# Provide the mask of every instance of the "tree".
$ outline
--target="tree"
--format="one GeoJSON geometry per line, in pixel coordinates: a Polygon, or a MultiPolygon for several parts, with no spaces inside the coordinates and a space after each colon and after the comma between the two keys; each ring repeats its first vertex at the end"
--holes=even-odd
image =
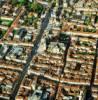
{"type": "Polygon", "coordinates": [[[39,16],[43,10],[43,6],[35,2],[35,3],[32,4],[32,10],[37,13],[38,13],[39,16]]]}
{"type": "Polygon", "coordinates": [[[12,0],[12,4],[14,5],[17,4],[17,0],[12,0]]]}
{"type": "Polygon", "coordinates": [[[91,18],[88,16],[87,15],[84,21],[85,26],[86,25],[90,25],[91,23],[91,18]]]}
{"type": "Polygon", "coordinates": [[[26,4],[26,0],[18,0],[18,2],[22,5],[26,4]]]}

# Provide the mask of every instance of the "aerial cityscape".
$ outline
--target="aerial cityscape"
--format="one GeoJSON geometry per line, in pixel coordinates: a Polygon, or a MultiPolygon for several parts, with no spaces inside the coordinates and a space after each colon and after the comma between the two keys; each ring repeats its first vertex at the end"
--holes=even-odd
{"type": "Polygon", "coordinates": [[[98,100],[98,0],[0,0],[0,100],[98,100]]]}

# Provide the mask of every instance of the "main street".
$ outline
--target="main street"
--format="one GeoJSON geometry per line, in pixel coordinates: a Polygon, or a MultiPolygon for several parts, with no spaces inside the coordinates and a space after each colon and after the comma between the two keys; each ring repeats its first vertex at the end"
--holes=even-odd
{"type": "Polygon", "coordinates": [[[26,64],[24,64],[23,71],[20,75],[19,78],[19,80],[18,80],[13,88],[12,94],[10,96],[10,100],[15,100],[15,96],[16,97],[19,90],[20,86],[22,82],[25,77],[25,75],[26,75],[30,65],[30,61],[31,62],[33,57],[34,57],[37,52],[40,42],[45,30],[47,27],[49,20],[51,16],[51,11],[53,10],[51,10],[53,7],[53,1],[50,5],[50,7],[47,13],[46,14],[45,18],[41,24],[41,27],[38,35],[35,42],[34,43],[34,47],[32,47],[32,51],[31,52],[28,56],[28,58],[26,62],[26,64]]]}

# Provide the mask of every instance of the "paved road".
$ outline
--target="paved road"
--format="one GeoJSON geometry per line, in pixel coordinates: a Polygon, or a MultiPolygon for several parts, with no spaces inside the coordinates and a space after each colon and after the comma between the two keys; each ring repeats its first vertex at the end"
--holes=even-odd
{"type": "Polygon", "coordinates": [[[49,20],[51,16],[51,13],[52,5],[51,3],[49,10],[46,15],[44,20],[43,21],[41,25],[41,30],[40,28],[39,35],[37,37],[35,42],[34,43],[34,47],[33,47],[31,52],[28,56],[28,58],[26,62],[28,62],[24,65],[23,72],[20,74],[19,79],[15,85],[15,86],[12,93],[10,97],[10,100],[15,100],[15,96],[16,97],[21,84],[24,78],[27,73],[28,69],[30,65],[30,63],[32,60],[32,59],[37,52],[39,45],[40,42],[43,35],[44,31],[46,28],[48,24],[49,20]]]}
{"type": "Polygon", "coordinates": [[[3,38],[6,39],[10,32],[12,32],[14,28],[15,28],[18,23],[20,16],[24,13],[25,9],[24,8],[20,8],[19,14],[18,15],[14,21],[13,22],[10,28],[9,27],[6,33],[3,38]]]}

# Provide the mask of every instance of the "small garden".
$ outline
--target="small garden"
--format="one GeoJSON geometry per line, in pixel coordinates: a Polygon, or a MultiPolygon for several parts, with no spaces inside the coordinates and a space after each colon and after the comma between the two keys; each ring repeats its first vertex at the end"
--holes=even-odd
{"type": "Polygon", "coordinates": [[[6,30],[2,29],[0,29],[0,38],[1,40],[6,32],[6,30]]]}
{"type": "Polygon", "coordinates": [[[10,27],[13,21],[11,20],[0,19],[0,25],[2,25],[10,27]]]}

